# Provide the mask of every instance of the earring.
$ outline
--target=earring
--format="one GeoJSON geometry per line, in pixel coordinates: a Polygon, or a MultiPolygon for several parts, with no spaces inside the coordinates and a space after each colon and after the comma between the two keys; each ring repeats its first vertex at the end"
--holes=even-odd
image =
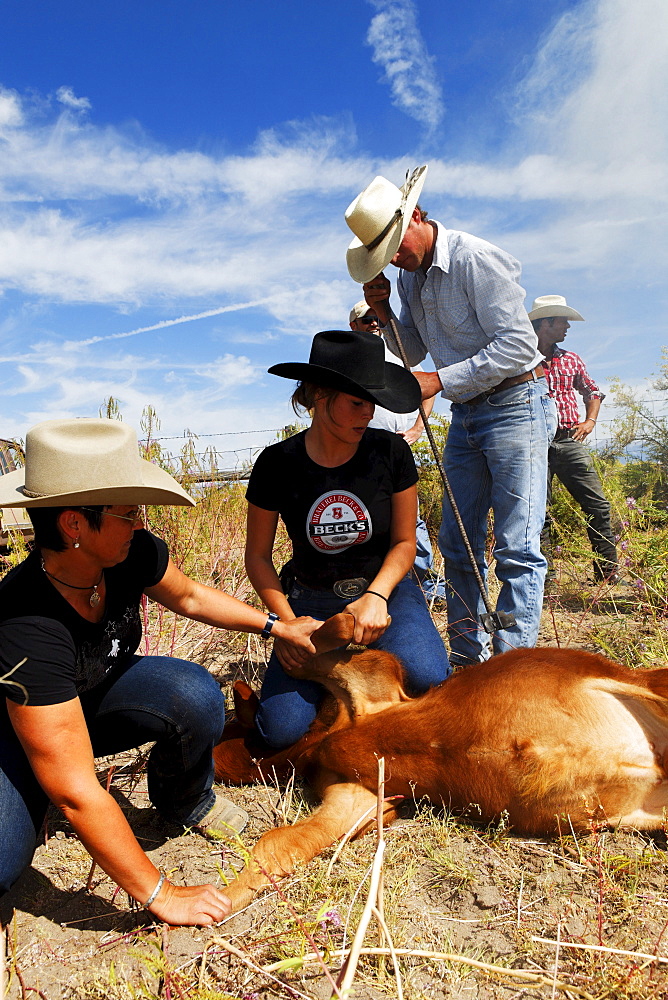
{"type": "Polygon", "coordinates": [[[76,539],[73,544],[73,546],[76,550],[77,549],[80,547],[80,543],[78,539],[76,539]]]}

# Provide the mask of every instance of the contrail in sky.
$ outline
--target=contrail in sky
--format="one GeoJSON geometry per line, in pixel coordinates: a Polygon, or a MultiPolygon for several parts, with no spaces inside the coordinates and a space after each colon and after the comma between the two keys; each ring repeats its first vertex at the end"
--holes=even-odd
{"type": "Polygon", "coordinates": [[[93,337],[80,341],[69,341],[68,343],[78,347],[91,345],[103,341],[128,338],[139,334],[198,320],[230,312],[256,307],[264,304],[270,300],[264,299],[230,305],[206,311],[196,314],[178,317],[174,319],[164,320],[152,325],[134,329],[134,330],[101,336],[93,337]]]}
{"type": "Polygon", "coordinates": [[[368,0],[372,7],[378,12],[372,19],[365,41],[373,48],[373,61],[383,68],[392,93],[393,103],[406,113],[432,130],[437,127],[444,114],[443,98],[437,75],[435,58],[430,55],[417,23],[417,10],[412,0],[368,0]]]}

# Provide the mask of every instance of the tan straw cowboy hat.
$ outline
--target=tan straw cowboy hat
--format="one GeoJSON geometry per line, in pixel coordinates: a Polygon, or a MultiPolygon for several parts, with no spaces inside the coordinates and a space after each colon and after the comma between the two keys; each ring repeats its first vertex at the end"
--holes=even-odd
{"type": "Polygon", "coordinates": [[[558,295],[544,295],[536,298],[533,303],[531,312],[527,314],[531,321],[544,318],[564,317],[570,320],[579,321],[585,320],[581,314],[567,304],[565,297],[558,295]]]}
{"type": "Polygon", "coordinates": [[[36,425],[26,433],[25,467],[0,477],[0,507],[52,507],[94,505],[154,504],[194,506],[195,502],[170,474],[140,457],[135,430],[120,421],[99,418],[49,420],[36,425]]]}
{"type": "Polygon", "coordinates": [[[415,169],[400,189],[382,176],[377,176],[350,205],[345,213],[345,221],[356,237],[349,246],[346,257],[349,273],[354,280],[363,283],[375,278],[391,260],[399,248],[422,190],[428,167],[424,165],[415,169]]]}

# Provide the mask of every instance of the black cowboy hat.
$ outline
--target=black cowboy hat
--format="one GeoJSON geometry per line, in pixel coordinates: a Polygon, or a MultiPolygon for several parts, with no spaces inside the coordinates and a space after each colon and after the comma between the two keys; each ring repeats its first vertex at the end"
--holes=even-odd
{"type": "Polygon", "coordinates": [[[328,388],[332,388],[369,401],[395,413],[406,413],[417,409],[421,401],[421,388],[414,375],[398,364],[385,361],[385,348],[382,338],[372,333],[345,331],[325,331],[314,335],[308,363],[294,362],[281,363],[271,367],[268,373],[328,388]]]}

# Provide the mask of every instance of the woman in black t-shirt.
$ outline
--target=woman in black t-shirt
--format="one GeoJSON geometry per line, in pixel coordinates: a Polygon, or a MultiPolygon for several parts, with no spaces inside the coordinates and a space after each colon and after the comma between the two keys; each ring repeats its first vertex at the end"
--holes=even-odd
{"type": "MultiPolygon", "coordinates": [[[[400,436],[385,431],[366,429],[377,404],[395,412],[413,411],[420,402],[420,386],[410,372],[385,361],[383,341],[372,334],[331,331],[315,335],[308,364],[278,364],[269,373],[300,380],[292,402],[313,414],[310,429],[264,450],[255,463],[247,492],[248,508],[246,567],[250,580],[273,616],[283,622],[303,613],[322,620],[346,608],[355,618],[354,642],[392,651],[401,659],[409,685],[416,693],[442,681],[450,671],[446,650],[434,626],[420,588],[410,574],[415,556],[416,490],[417,474],[410,448],[400,436]],[[279,577],[273,562],[273,551],[279,516],[283,520],[292,544],[292,558],[279,577]]],[[[280,640],[275,643],[263,685],[256,724],[269,744],[280,747],[296,741],[312,722],[324,692],[317,683],[294,680],[281,668],[303,660],[304,653],[289,649],[280,640]]]]}
{"type": "Polygon", "coordinates": [[[170,657],[136,655],[141,636],[140,602],[144,594],[177,613],[211,625],[263,634],[272,629],[296,655],[316,652],[309,637],[318,623],[310,619],[275,624],[263,613],[219,591],[189,579],[171,562],[165,543],[144,529],[138,503],[195,504],[168,473],[140,458],[134,430],[114,420],[54,420],[35,426],[26,437],[26,468],[0,477],[0,506],[27,506],[34,526],[36,549],[0,582],[0,762],[0,894],[9,889],[31,860],[49,800],[60,807],[100,868],[159,919],[174,924],[212,924],[230,912],[229,899],[212,885],[173,886],[142,851],[118,805],[96,778],[94,758],[154,742],[147,769],[149,797],[165,818],[207,834],[227,835],[244,827],[246,814],[213,790],[212,750],[224,727],[224,699],[218,684],[202,666],[170,657]]]}

